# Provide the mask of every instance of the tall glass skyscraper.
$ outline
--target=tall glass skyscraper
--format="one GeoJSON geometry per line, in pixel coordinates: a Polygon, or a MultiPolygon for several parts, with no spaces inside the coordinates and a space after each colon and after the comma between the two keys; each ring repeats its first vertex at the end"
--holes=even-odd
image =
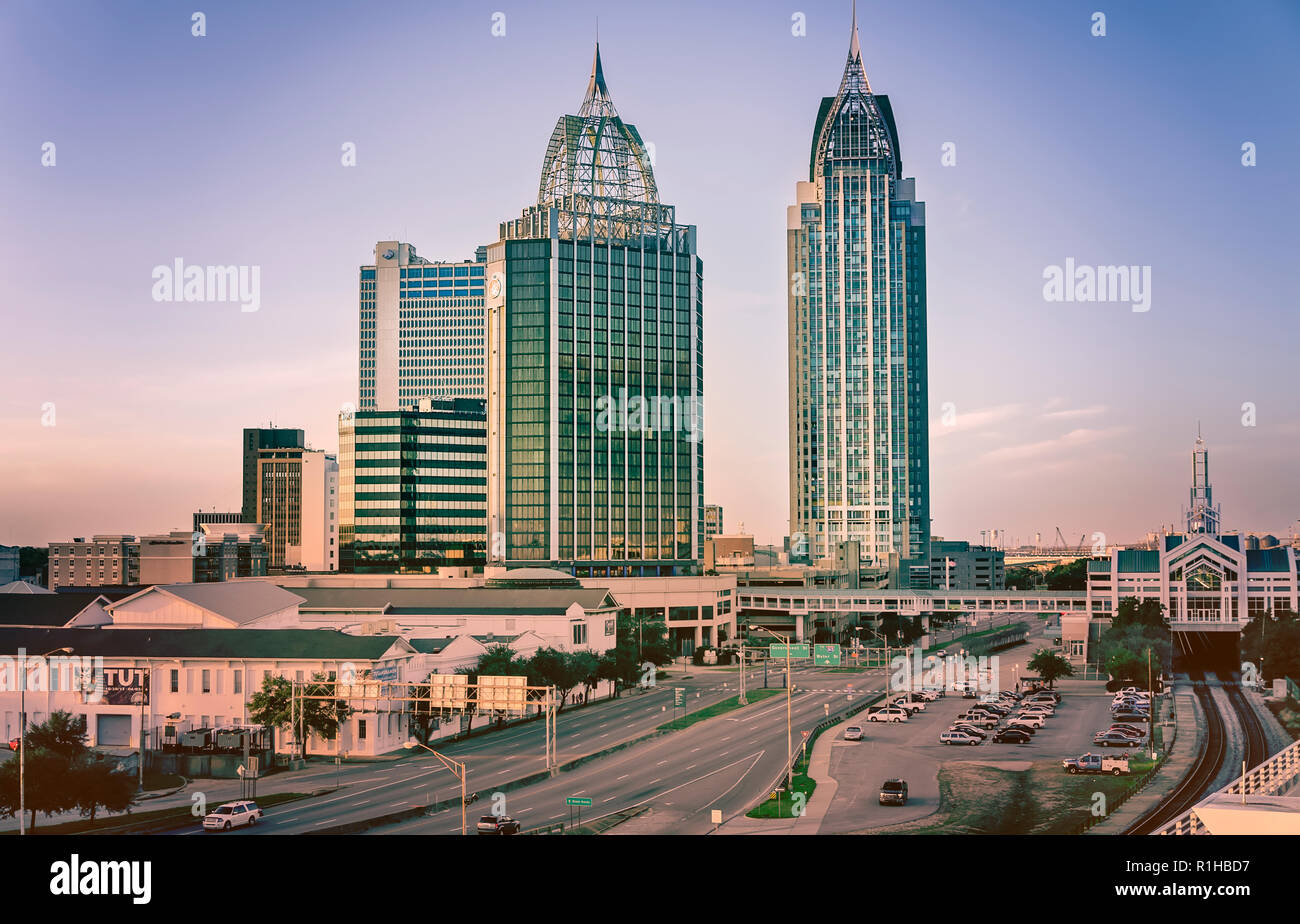
{"type": "Polygon", "coordinates": [[[919,586],[927,586],[929,500],[924,203],[916,200],[914,179],[903,179],[898,135],[888,97],[872,93],[863,65],[855,14],[847,62],[838,93],[821,101],[812,140],[809,181],[797,183],[797,203],[788,209],[790,432],[790,512],[793,543],[814,560],[833,557],[840,541],[859,541],[863,563],[890,567],[892,586],[912,586],[911,571],[915,569],[919,586]]]}
{"type": "Polygon", "coordinates": [[[703,523],[702,362],[702,263],[696,252],[696,228],[677,223],[674,207],[660,202],[650,159],[636,127],[620,119],[607,89],[597,46],[586,96],[577,114],[559,117],[543,160],[537,203],[501,226],[500,238],[487,251],[488,377],[488,507],[490,560],[507,564],[551,564],[584,575],[676,574],[692,571],[701,555],[703,523]]]}

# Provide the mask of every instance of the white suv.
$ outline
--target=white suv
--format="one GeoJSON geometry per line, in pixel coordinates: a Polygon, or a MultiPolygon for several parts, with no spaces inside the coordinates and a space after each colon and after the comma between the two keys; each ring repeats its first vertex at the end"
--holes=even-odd
{"type": "Polygon", "coordinates": [[[264,813],[254,801],[239,801],[220,805],[204,817],[202,826],[205,831],[220,830],[229,830],[236,827],[254,826],[264,813]]]}

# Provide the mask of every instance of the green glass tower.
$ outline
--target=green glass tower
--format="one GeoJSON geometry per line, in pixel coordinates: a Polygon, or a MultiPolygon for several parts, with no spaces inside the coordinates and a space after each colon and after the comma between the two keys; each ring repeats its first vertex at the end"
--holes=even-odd
{"type": "Polygon", "coordinates": [[[855,14],[848,57],[838,94],[822,100],[813,134],[808,181],[797,184],[797,203],[788,209],[790,432],[790,508],[792,545],[812,560],[832,558],[841,542],[859,541],[863,564],[890,569],[891,586],[928,586],[928,550],[930,519],[927,390],[925,209],[915,194],[915,180],[903,178],[898,135],[889,98],[872,92],[863,64],[855,14]]]}
{"type": "Polygon", "coordinates": [[[620,119],[607,89],[597,46],[585,98],[577,114],[559,117],[544,158],[537,203],[501,226],[500,239],[487,249],[488,385],[488,519],[490,564],[549,564],[584,576],[686,574],[696,569],[703,543],[703,468],[702,263],[697,255],[695,227],[677,223],[674,207],[660,202],[649,154],[636,128],[620,119]]]}

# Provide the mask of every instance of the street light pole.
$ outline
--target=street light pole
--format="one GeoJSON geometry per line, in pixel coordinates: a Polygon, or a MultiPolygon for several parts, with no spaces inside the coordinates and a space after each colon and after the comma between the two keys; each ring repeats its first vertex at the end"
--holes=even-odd
{"type": "Polygon", "coordinates": [[[430,747],[413,738],[404,743],[404,748],[409,750],[417,747],[421,747],[433,754],[460,782],[461,802],[461,836],[467,835],[466,804],[467,793],[466,788],[467,771],[465,762],[451,759],[430,747]]]}

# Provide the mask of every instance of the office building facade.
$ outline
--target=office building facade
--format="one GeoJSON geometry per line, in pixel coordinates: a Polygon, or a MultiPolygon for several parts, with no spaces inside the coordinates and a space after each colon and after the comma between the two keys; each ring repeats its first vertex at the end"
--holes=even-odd
{"type": "Polygon", "coordinates": [[[94,535],[89,542],[83,538],[75,538],[69,542],[55,542],[49,544],[48,588],[54,590],[63,587],[87,587],[133,585],[139,583],[140,555],[140,544],[135,536],[122,534],[94,535]]]}
{"type": "Polygon", "coordinates": [[[451,263],[430,261],[418,256],[414,245],[397,241],[377,242],[373,264],[360,267],[359,287],[359,410],[413,409],[420,398],[483,398],[485,388],[485,329],[484,306],[485,267],[482,260],[451,263]]]}
{"type": "MultiPolygon", "coordinates": [[[[259,453],[264,449],[292,449],[305,447],[304,430],[295,429],[269,427],[265,428],[244,428],[242,443],[242,502],[240,522],[259,522],[258,497],[258,467],[259,453]]],[[[195,525],[196,530],[201,522],[196,516],[195,525]]]]}
{"type": "Polygon", "coordinates": [[[257,522],[265,526],[269,568],[273,571],[285,570],[328,571],[338,570],[337,501],[339,467],[336,456],[310,449],[293,448],[289,449],[261,449],[258,456],[257,522]]]}
{"type": "Polygon", "coordinates": [[[500,240],[487,248],[488,376],[488,530],[505,538],[489,559],[499,565],[551,565],[584,577],[688,574],[698,569],[703,539],[703,392],[702,263],[696,252],[696,228],[678,223],[674,207],[661,203],[648,154],[636,128],[620,119],[607,89],[597,47],[586,95],[577,115],[559,117],[544,158],[537,203],[501,226],[500,240]]]}
{"type": "Polygon", "coordinates": [[[808,182],[797,183],[797,202],[787,210],[787,248],[789,275],[790,495],[791,530],[813,561],[829,559],[841,541],[859,541],[864,566],[887,565],[895,587],[925,581],[928,572],[929,494],[926,328],[925,210],[915,195],[915,180],[903,178],[898,137],[889,98],[872,92],[864,69],[855,18],[847,63],[838,93],[822,100],[813,135],[808,182]]]}
{"type": "Polygon", "coordinates": [[[473,568],[483,566],[488,538],[486,511],[486,414],[483,400],[463,399],[420,400],[415,411],[359,411],[339,417],[339,533],[342,570],[357,572],[433,572],[446,567],[473,568]]]}
{"type": "Polygon", "coordinates": [[[704,536],[706,540],[724,534],[724,514],[723,507],[719,505],[706,505],[704,515],[704,536]]]}
{"type": "Polygon", "coordinates": [[[937,538],[931,538],[930,547],[929,588],[937,590],[1001,590],[1005,588],[1005,553],[1001,550],[986,546],[973,545],[965,541],[947,541],[937,538]]]}

